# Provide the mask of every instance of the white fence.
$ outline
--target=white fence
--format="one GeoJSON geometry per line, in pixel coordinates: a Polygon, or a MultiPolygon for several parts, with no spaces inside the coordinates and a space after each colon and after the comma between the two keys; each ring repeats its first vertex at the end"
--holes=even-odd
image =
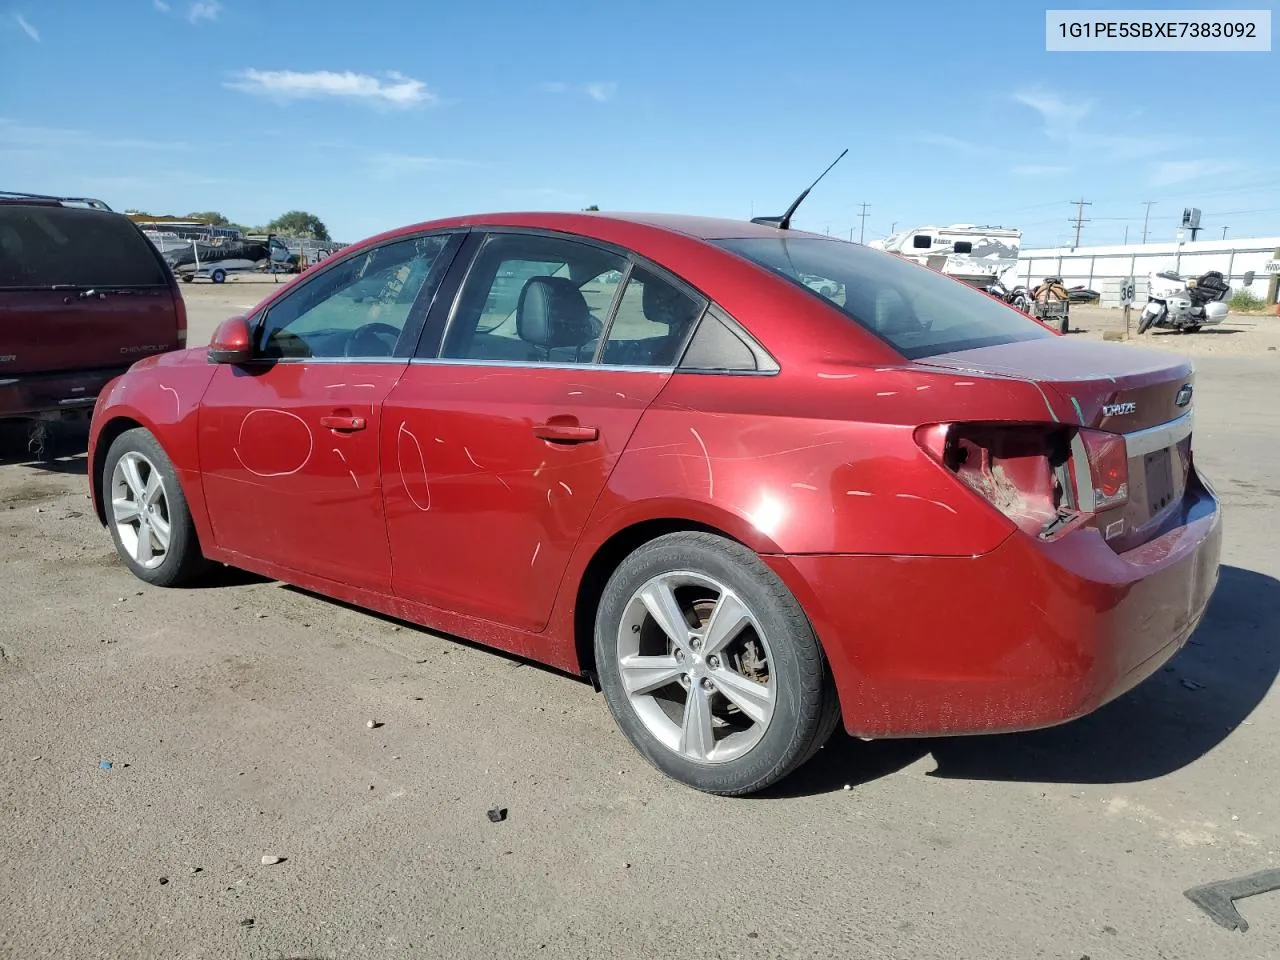
{"type": "Polygon", "coordinates": [[[1120,281],[1133,276],[1139,301],[1145,298],[1147,274],[1157,270],[1174,270],[1185,276],[1197,276],[1209,270],[1220,271],[1236,292],[1246,289],[1265,301],[1270,292],[1272,274],[1266,272],[1267,263],[1276,259],[1280,236],[1242,240],[1199,241],[1192,243],[1158,243],[1051,249],[1024,249],[1020,251],[1015,282],[1033,285],[1050,276],[1060,276],[1068,288],[1079,284],[1100,292],[1102,306],[1118,306],[1120,281]],[[1254,281],[1246,288],[1242,280],[1247,271],[1254,271],[1254,281]]]}

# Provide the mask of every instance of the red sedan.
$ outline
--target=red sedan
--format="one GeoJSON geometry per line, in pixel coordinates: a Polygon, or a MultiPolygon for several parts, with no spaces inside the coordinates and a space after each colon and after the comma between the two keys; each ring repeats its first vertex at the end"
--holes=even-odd
{"type": "Polygon", "coordinates": [[[1163,352],[1063,338],[1001,303],[924,267],[848,242],[762,224],[672,216],[514,214],[436,220],[347,247],[218,330],[210,345],[143,359],[101,393],[92,423],[90,485],[97,512],[131,571],[153,585],[180,585],[218,561],[564,669],[597,682],[623,734],[663,773],[703,791],[742,795],[772,785],[811,757],[841,720],[849,733],[870,739],[1033,729],[1079,717],[1134,686],[1177,652],[1199,621],[1217,581],[1221,533],[1218,501],[1192,460],[1192,366],[1163,352]]]}

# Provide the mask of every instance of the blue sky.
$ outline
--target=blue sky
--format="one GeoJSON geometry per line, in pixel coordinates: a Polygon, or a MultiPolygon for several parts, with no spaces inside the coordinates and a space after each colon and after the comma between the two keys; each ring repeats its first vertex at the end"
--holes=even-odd
{"type": "MultiPolygon", "coordinates": [[[[1043,3],[653,1],[643,4],[309,0],[0,0],[0,188],[98,195],[113,206],[168,214],[215,208],[239,222],[261,223],[292,207],[316,212],[343,241],[432,217],[495,209],[644,209],[741,217],[779,212],[846,145],[851,151],[802,206],[795,226],[856,236],[858,204],[867,201],[866,240],[914,224],[961,221],[1021,226],[1026,247],[1068,239],[1072,199],[1092,200],[1081,242],[1117,242],[1140,235],[1144,201],[1152,200],[1151,238],[1172,240],[1182,206],[1200,206],[1207,237],[1280,235],[1280,111],[1276,105],[1277,53],[1046,53],[1043,3]]],[[[1162,8],[1216,6],[1163,1],[1162,8]]]]}

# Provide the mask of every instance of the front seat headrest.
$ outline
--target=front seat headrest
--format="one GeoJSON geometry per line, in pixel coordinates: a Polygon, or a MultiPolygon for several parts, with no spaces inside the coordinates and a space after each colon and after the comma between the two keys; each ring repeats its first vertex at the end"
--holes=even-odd
{"type": "Polygon", "coordinates": [[[568,347],[578,348],[590,342],[595,333],[589,308],[581,291],[569,278],[540,276],[528,279],[521,291],[516,310],[517,333],[521,340],[545,349],[568,347]]]}
{"type": "Polygon", "coordinates": [[[693,321],[697,312],[698,304],[687,296],[666,283],[655,278],[643,283],[642,312],[649,321],[680,329],[693,321]]]}

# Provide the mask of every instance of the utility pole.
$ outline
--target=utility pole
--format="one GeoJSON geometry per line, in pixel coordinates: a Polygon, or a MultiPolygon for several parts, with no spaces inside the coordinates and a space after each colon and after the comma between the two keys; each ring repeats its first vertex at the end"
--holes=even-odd
{"type": "Polygon", "coordinates": [[[1126,223],[1124,230],[1124,240],[1123,242],[1126,246],[1128,242],[1128,234],[1129,228],[1126,223]]]}
{"type": "Polygon", "coordinates": [[[1228,226],[1225,226],[1221,229],[1223,229],[1223,233],[1222,238],[1224,241],[1227,237],[1227,232],[1229,228],[1228,226]]]}
{"type": "Polygon", "coordinates": [[[863,243],[865,238],[865,220],[868,215],[867,210],[870,204],[865,202],[860,203],[861,211],[859,215],[860,222],[859,243],[863,243]]]}
{"type": "Polygon", "coordinates": [[[1091,221],[1083,218],[1083,207],[1093,203],[1082,200],[1076,201],[1077,209],[1077,216],[1068,222],[1073,222],[1076,228],[1075,241],[1072,248],[1074,250],[1079,244],[1081,231],[1083,224],[1091,221]]]}
{"type": "Polygon", "coordinates": [[[1142,243],[1146,245],[1148,233],[1148,226],[1150,207],[1157,201],[1146,201],[1144,202],[1146,209],[1144,216],[1144,220],[1142,238],[1142,243]]]}
{"type": "Polygon", "coordinates": [[[896,233],[896,225],[897,221],[893,221],[891,227],[890,234],[892,235],[895,231],[896,233]]]}

